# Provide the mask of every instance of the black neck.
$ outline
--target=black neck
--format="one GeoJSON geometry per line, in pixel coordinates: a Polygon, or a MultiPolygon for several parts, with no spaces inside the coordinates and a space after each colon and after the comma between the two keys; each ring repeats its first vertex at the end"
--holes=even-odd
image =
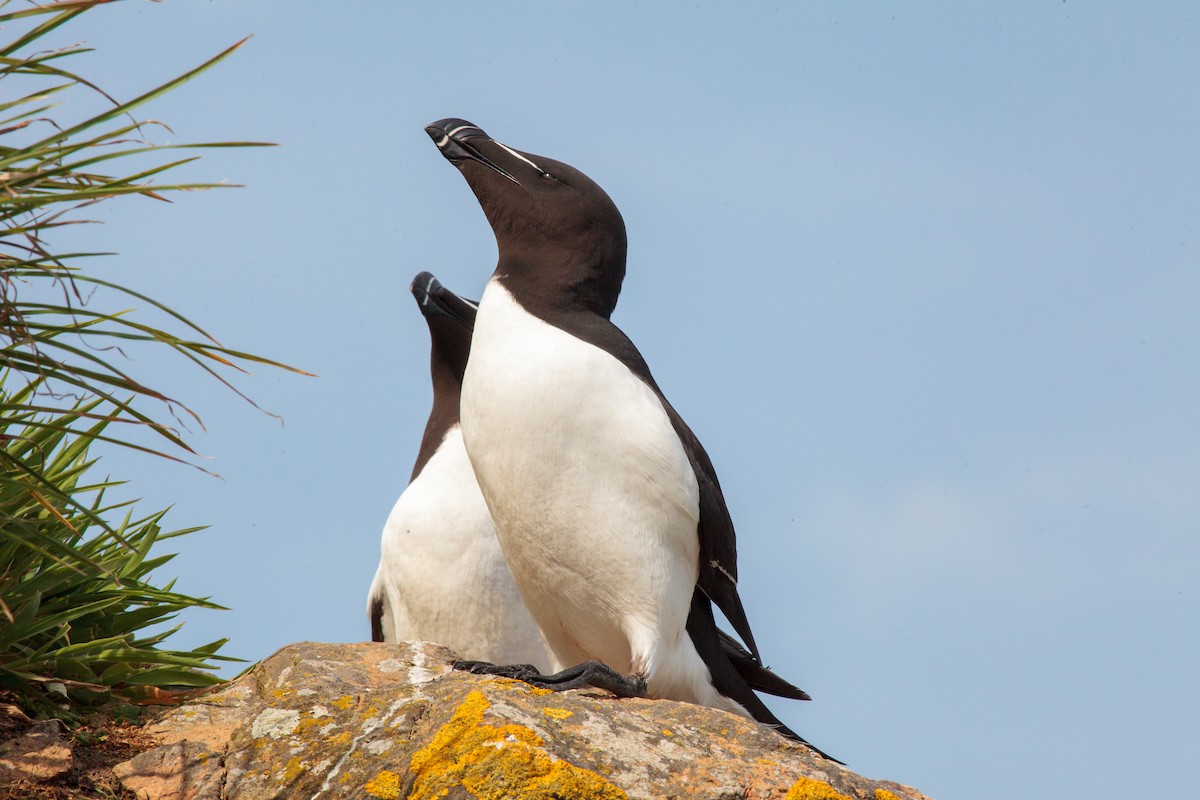
{"type": "Polygon", "coordinates": [[[502,254],[495,273],[498,279],[522,306],[529,310],[556,313],[586,312],[608,319],[615,310],[625,272],[625,255],[623,246],[618,253],[595,253],[581,259],[578,254],[567,251],[550,255],[539,253],[537,258],[525,258],[519,255],[502,254]]]}
{"type": "Polygon", "coordinates": [[[462,382],[469,350],[470,332],[465,329],[455,329],[458,323],[448,320],[440,320],[431,324],[432,344],[430,363],[433,389],[433,404],[410,480],[415,479],[429,459],[441,444],[450,428],[459,423],[460,417],[459,408],[462,382]],[[440,331],[434,328],[435,323],[445,325],[450,330],[440,331]]]}

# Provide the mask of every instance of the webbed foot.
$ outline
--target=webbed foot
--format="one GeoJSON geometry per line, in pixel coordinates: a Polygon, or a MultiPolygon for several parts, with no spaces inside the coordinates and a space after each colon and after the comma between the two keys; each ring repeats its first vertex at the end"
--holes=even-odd
{"type": "Polygon", "coordinates": [[[483,675],[494,675],[519,680],[544,689],[559,691],[592,687],[606,690],[619,697],[646,697],[647,688],[645,679],[635,676],[625,676],[599,661],[587,661],[554,674],[544,675],[531,665],[526,664],[512,665],[500,665],[478,661],[454,661],[451,666],[455,669],[483,675]]]}

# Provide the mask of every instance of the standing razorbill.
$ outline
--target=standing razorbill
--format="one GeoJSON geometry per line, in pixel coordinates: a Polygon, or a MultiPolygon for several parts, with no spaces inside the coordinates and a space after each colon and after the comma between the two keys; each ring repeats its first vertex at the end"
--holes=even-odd
{"type": "Polygon", "coordinates": [[[508,148],[463,119],[445,119],[425,128],[443,155],[460,170],[476,196],[496,236],[500,260],[479,304],[473,346],[463,383],[461,409],[464,442],[513,575],[550,648],[559,676],[538,676],[493,665],[469,665],[475,671],[514,675],[551,688],[593,683],[616,691],[692,702],[750,716],[803,743],[754,695],[753,688],[805,700],[808,696],[764,668],[737,592],[734,530],[712,464],[697,438],[665,399],[636,348],[610,320],[625,273],[626,235],[622,217],[604,190],[567,164],[508,148]],[[711,603],[721,609],[749,649],[745,651],[716,628],[711,603]]]}
{"type": "Polygon", "coordinates": [[[444,288],[432,275],[424,271],[415,278],[410,288],[428,325],[432,341],[431,366],[434,400],[410,482],[392,509],[382,533],[381,560],[369,594],[368,609],[373,641],[425,640],[443,644],[467,658],[546,665],[551,663],[537,628],[521,600],[497,540],[495,530],[466,454],[459,424],[459,402],[462,379],[470,348],[476,306],[444,288]]]}

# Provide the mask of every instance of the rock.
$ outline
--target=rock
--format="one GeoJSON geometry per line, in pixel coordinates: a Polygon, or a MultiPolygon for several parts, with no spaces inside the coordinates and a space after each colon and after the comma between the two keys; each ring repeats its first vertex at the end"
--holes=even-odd
{"type": "Polygon", "coordinates": [[[221,789],[226,773],[220,755],[203,744],[186,740],[182,740],[152,749],[114,767],[113,772],[125,787],[141,798],[168,798],[183,800],[221,800],[221,789]]]}
{"type": "Polygon", "coordinates": [[[62,737],[62,725],[56,720],[35,723],[20,735],[0,744],[0,785],[22,782],[37,782],[54,778],[70,770],[72,766],[72,750],[62,737]]]}
{"type": "Polygon", "coordinates": [[[33,719],[29,717],[17,706],[10,703],[0,702],[0,736],[13,731],[26,728],[33,724],[33,719]]]}
{"type": "Polygon", "coordinates": [[[145,800],[265,800],[269,798],[451,798],[598,798],[686,798],[697,800],[927,800],[919,791],[864,778],[748,720],[720,711],[670,701],[617,699],[600,692],[578,691],[555,694],[513,681],[450,670],[455,653],[432,643],[299,644],[283,648],[243,677],[185,705],[164,711],[147,729],[164,743],[116,767],[123,784],[145,800]]]}

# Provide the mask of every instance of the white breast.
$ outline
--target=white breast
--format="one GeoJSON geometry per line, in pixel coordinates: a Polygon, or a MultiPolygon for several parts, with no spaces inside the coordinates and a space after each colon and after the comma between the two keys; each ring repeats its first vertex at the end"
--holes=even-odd
{"type": "Polygon", "coordinates": [[[550,662],[538,630],[521,600],[495,536],[495,530],[468,460],[459,426],[452,427],[417,477],[396,501],[382,533],[380,568],[375,583],[382,584],[385,600],[385,641],[421,640],[442,643],[467,659],[509,663],[533,663],[545,668],[550,662]]]}
{"type": "Polygon", "coordinates": [[[610,354],[536,318],[524,310],[500,283],[492,280],[482,298],[462,394],[461,411],[465,443],[512,572],[560,667],[594,657],[627,674],[647,675],[652,693],[704,703],[696,691],[671,689],[672,681],[707,682],[707,674],[684,630],[697,575],[698,490],[694,472],[657,395],[610,354]]]}

